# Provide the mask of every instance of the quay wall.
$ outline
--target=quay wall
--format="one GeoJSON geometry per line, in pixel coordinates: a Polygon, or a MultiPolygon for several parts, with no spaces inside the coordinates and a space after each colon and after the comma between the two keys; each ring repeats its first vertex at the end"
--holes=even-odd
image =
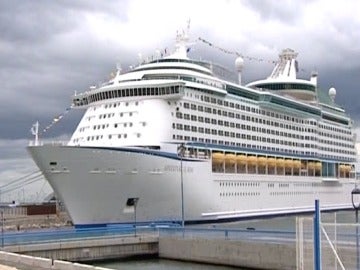
{"type": "MultiPolygon", "coordinates": [[[[58,260],[54,260],[47,258],[43,258],[13,253],[2,251],[0,251],[0,263],[17,268],[34,269],[43,270],[47,269],[60,270],[112,270],[110,269],[101,267],[97,267],[89,265],[58,260]]],[[[0,267],[1,270],[1,264],[0,267]]]]}
{"type": "Polygon", "coordinates": [[[266,241],[258,242],[218,239],[209,239],[199,238],[189,239],[177,237],[161,237],[159,243],[159,257],[163,258],[180,260],[207,263],[259,269],[296,269],[296,248],[294,243],[290,244],[283,243],[279,244],[275,243],[267,243],[266,241]]]}
{"type": "Polygon", "coordinates": [[[71,241],[59,241],[51,243],[45,243],[22,245],[12,246],[8,246],[3,249],[6,251],[27,255],[46,258],[50,258],[53,260],[61,260],[81,262],[111,259],[116,259],[133,256],[142,255],[153,255],[157,256],[158,252],[158,236],[151,236],[141,235],[143,236],[131,237],[118,237],[95,239],[71,241]]]}
{"type": "MultiPolygon", "coordinates": [[[[82,262],[130,257],[146,255],[162,258],[204,263],[256,269],[275,269],[282,270],[313,269],[313,244],[311,240],[305,241],[302,245],[302,259],[297,262],[297,243],[292,239],[283,240],[275,238],[264,237],[257,240],[249,239],[229,238],[227,234],[221,237],[207,234],[178,234],[173,235],[168,233],[150,234],[128,235],[76,240],[67,241],[63,240],[55,242],[10,246],[5,246],[0,254],[0,264],[13,266],[24,265],[36,269],[57,269],[61,270],[100,269],[98,268],[85,268],[93,266],[79,266],[73,261],[82,262]],[[17,254],[6,252],[13,252],[17,254]]],[[[355,269],[356,257],[356,245],[345,242],[337,244],[337,251],[346,269],[355,269]]],[[[322,240],[322,264],[324,269],[334,269],[337,264],[333,251],[327,242],[322,240]]]]}

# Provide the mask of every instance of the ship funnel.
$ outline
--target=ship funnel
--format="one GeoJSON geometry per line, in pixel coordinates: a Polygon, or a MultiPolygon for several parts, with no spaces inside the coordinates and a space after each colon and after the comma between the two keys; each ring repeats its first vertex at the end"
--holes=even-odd
{"type": "Polygon", "coordinates": [[[310,82],[311,82],[316,86],[317,86],[317,82],[318,74],[316,71],[313,71],[311,75],[310,82]]]}

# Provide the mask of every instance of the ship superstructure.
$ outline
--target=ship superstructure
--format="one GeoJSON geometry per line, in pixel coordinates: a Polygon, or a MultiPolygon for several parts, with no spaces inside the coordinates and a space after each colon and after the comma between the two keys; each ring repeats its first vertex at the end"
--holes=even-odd
{"type": "Polygon", "coordinates": [[[351,208],[350,194],[355,182],[354,164],[356,160],[355,143],[352,121],[334,101],[336,91],[332,88],[327,95],[319,90],[315,73],[307,80],[297,78],[297,53],[290,49],[283,50],[272,73],[267,79],[253,82],[245,86],[241,84],[242,58],[236,59],[236,67],[239,73],[239,83],[230,82],[215,76],[211,63],[189,59],[187,55],[189,41],[187,33],[177,35],[176,49],[173,54],[141,65],[125,73],[119,69],[114,77],[101,87],[92,87],[87,91],[73,96],[74,108],[87,108],[85,113],[67,145],[48,145],[30,146],[29,151],[55,191],[64,203],[76,226],[82,226],[132,222],[133,216],[131,209],[136,198],[138,220],[142,222],[171,221],[177,222],[183,218],[188,222],[209,222],[247,217],[305,212],[312,210],[314,198],[321,199],[323,209],[333,210],[351,208]]]}

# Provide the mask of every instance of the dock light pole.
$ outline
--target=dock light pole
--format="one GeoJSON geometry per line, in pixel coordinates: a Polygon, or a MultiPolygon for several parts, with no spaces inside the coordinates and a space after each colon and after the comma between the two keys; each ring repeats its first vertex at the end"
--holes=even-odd
{"type": "Polygon", "coordinates": [[[359,270],[360,270],[359,251],[359,238],[358,225],[359,227],[358,220],[358,211],[360,208],[360,190],[357,186],[352,190],[351,194],[351,198],[353,207],[355,209],[355,213],[356,231],[356,259],[357,257],[356,265],[356,269],[359,270]]]}
{"type": "Polygon", "coordinates": [[[138,198],[133,198],[134,212],[134,232],[136,238],[137,233],[136,224],[137,220],[136,222],[136,209],[139,198],[137,197],[138,198]]]}
{"type": "Polygon", "coordinates": [[[182,142],[179,147],[180,163],[180,168],[181,186],[181,225],[183,229],[185,224],[184,215],[184,196],[183,179],[183,158],[185,150],[184,144],[182,142]]]}
{"type": "Polygon", "coordinates": [[[3,209],[0,210],[1,212],[1,246],[3,249],[4,245],[4,213],[3,209]]]}

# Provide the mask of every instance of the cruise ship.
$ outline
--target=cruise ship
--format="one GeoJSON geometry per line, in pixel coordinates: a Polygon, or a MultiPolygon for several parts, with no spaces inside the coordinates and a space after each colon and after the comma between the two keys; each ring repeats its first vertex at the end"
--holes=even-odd
{"type": "Polygon", "coordinates": [[[239,78],[235,83],[215,74],[215,65],[209,62],[190,59],[188,53],[190,44],[188,33],[177,34],[174,53],[143,63],[125,73],[119,69],[108,82],[73,95],[72,107],[86,110],[69,142],[48,144],[35,141],[27,149],[58,197],[64,204],[73,222],[76,227],[105,226],[116,224],[167,222],[184,224],[228,221],[250,218],[313,212],[315,199],[319,199],[322,210],[336,210],[352,208],[351,192],[355,185],[355,169],[356,155],[353,122],[343,108],[335,104],[336,89],[332,88],[324,93],[318,87],[316,72],[311,74],[309,80],[298,78],[297,52],[288,48],[281,52],[275,67],[268,78],[243,85],[240,78],[245,61],[239,56],[234,63],[239,78]]]}

